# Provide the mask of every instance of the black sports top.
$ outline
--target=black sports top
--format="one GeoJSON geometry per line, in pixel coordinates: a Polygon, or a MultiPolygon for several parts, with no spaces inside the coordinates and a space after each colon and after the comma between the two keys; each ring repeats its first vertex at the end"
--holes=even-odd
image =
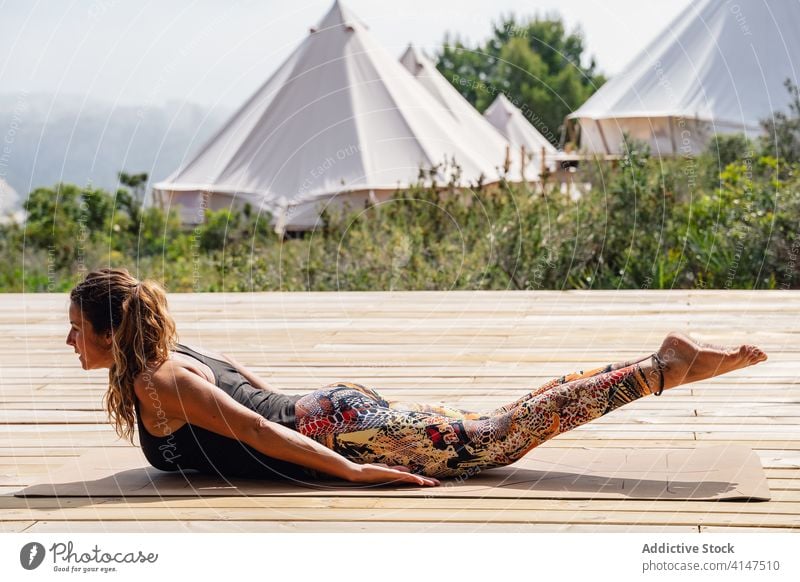
{"type": "MultiPolygon", "coordinates": [[[[267,456],[242,442],[188,423],[167,436],[157,437],[148,432],[142,422],[138,397],[135,402],[140,444],[147,460],[153,467],[166,471],[173,471],[191,469],[224,477],[275,478],[306,478],[311,474],[301,466],[267,456]]],[[[255,388],[228,362],[205,356],[185,346],[178,344],[174,351],[191,356],[210,367],[214,374],[216,385],[240,403],[257,412],[269,420],[296,430],[295,419],[295,403],[303,395],[285,395],[255,388]]]]}

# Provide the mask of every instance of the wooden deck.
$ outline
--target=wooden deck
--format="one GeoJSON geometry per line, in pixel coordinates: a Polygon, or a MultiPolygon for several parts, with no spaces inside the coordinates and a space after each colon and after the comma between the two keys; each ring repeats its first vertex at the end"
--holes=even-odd
{"type": "Polygon", "coordinates": [[[797,372],[800,347],[800,292],[672,291],[603,292],[450,292],[221,294],[171,295],[170,302],[183,342],[231,353],[283,390],[304,393],[336,380],[348,380],[374,387],[390,399],[448,402],[464,408],[487,409],[515,399],[548,379],[570,371],[646,354],[656,349],[665,333],[678,328],[710,343],[757,343],[770,354],[769,362],[719,378],[667,392],[660,398],[647,397],[542,445],[548,447],[688,447],[735,442],[748,445],[760,455],[772,491],[773,501],[761,503],[457,498],[422,499],[379,497],[252,498],[18,499],[10,494],[90,448],[130,446],[117,439],[100,406],[107,380],[104,371],[84,372],[65,340],[68,329],[66,295],[0,294],[0,531],[129,532],[226,531],[647,531],[654,532],[759,531],[800,529],[800,385],[797,372]]]}

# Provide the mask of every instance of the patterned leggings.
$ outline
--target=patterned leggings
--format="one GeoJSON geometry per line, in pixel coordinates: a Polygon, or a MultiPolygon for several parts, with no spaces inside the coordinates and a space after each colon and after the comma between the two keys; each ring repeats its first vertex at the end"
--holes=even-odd
{"type": "Polygon", "coordinates": [[[296,423],[298,431],[357,463],[382,463],[408,466],[412,472],[437,478],[469,476],[486,469],[509,465],[543,442],[608,413],[621,406],[653,392],[639,364],[621,363],[556,378],[516,401],[486,414],[466,411],[451,407],[386,401],[376,391],[354,383],[344,382],[334,383],[301,398],[296,404],[296,423]]]}

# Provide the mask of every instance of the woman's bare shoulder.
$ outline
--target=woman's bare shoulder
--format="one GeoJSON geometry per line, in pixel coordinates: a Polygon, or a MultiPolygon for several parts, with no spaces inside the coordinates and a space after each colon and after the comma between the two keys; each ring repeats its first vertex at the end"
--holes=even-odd
{"type": "Polygon", "coordinates": [[[134,391],[139,399],[142,400],[148,397],[148,393],[155,390],[162,391],[169,388],[174,388],[176,384],[174,369],[176,363],[171,360],[167,360],[155,366],[149,366],[137,374],[134,378],[134,391]]]}

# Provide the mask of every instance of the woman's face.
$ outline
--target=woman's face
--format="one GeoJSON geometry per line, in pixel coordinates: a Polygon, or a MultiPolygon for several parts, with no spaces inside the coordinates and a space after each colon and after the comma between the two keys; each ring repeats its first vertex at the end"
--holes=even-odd
{"type": "Polygon", "coordinates": [[[109,368],[113,363],[113,358],[111,346],[111,334],[96,334],[90,322],[84,318],[80,308],[72,301],[69,310],[70,330],[66,339],[66,343],[74,348],[75,352],[79,354],[79,358],[83,369],[88,370],[102,368],[109,368]]]}

